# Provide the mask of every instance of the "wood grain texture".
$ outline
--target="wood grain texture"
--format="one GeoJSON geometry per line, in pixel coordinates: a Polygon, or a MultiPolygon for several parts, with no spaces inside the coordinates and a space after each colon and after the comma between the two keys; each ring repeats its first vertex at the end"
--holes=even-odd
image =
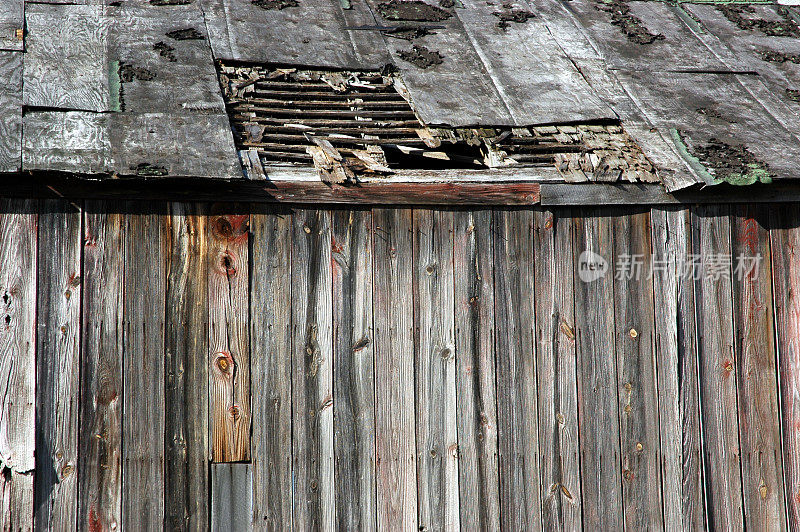
{"type": "Polygon", "coordinates": [[[612,224],[614,239],[613,261],[614,271],[614,310],[617,365],[617,387],[619,400],[620,440],[622,466],[624,518],[627,529],[663,529],[660,436],[657,378],[654,344],[654,307],[652,282],[649,278],[652,265],[652,255],[649,211],[636,213],[616,212],[612,224]]]}
{"type": "Polygon", "coordinates": [[[623,502],[621,488],[622,481],[614,320],[613,264],[610,264],[613,246],[612,233],[612,220],[597,210],[588,210],[573,218],[573,231],[575,279],[575,329],[578,363],[578,420],[580,436],[583,519],[583,527],[590,529],[621,529],[623,525],[623,502]],[[586,263],[594,257],[583,252],[593,253],[608,261],[608,271],[596,280],[588,282],[581,279],[581,272],[587,273],[586,263]]]}
{"type": "Polygon", "coordinates": [[[731,252],[731,231],[728,207],[716,207],[698,207],[692,210],[693,235],[692,240],[693,252],[709,265],[701,264],[701,270],[695,283],[696,309],[700,371],[701,409],[704,444],[703,448],[706,489],[707,520],[710,527],[739,529],[743,526],[742,503],[742,483],[740,465],[739,427],[737,411],[737,399],[738,393],[736,373],[737,361],[735,350],[731,285],[732,269],[730,265],[717,273],[710,265],[725,259],[724,255],[731,252]]]}
{"type": "Polygon", "coordinates": [[[211,463],[210,497],[211,515],[211,523],[210,530],[217,532],[246,532],[252,529],[251,519],[253,506],[252,501],[253,492],[252,487],[253,478],[251,464],[245,463],[211,463]]]}
{"type": "Polygon", "coordinates": [[[375,387],[372,288],[373,263],[372,212],[367,210],[338,210],[332,212],[332,262],[334,345],[334,438],[336,505],[336,523],[341,530],[372,529],[376,527],[375,430],[375,387]]]}
{"type": "Polygon", "coordinates": [[[769,236],[769,210],[761,206],[737,206],[732,208],[731,237],[733,268],[733,296],[738,388],[738,403],[742,472],[742,483],[745,523],[749,529],[779,528],[787,529],[779,407],[773,308],[769,302],[773,300],[771,258],[769,236]],[[746,257],[757,259],[757,268],[746,257]]]}
{"type": "Polygon", "coordinates": [[[124,289],[123,380],[122,488],[122,506],[123,528],[138,530],[158,529],[164,527],[165,469],[165,330],[166,264],[169,239],[164,213],[166,204],[148,205],[129,202],[124,235],[125,263],[124,289]]]}
{"type": "Polygon", "coordinates": [[[771,214],[770,242],[773,284],[776,339],[778,354],[779,388],[780,394],[784,474],[789,526],[792,531],[800,530],[800,301],[796,289],[800,284],[800,210],[796,204],[785,204],[771,214]]]}
{"type": "Polygon", "coordinates": [[[0,200],[0,286],[0,314],[3,324],[0,328],[0,380],[3,384],[0,403],[0,472],[4,478],[3,505],[10,509],[3,518],[5,526],[12,530],[32,530],[34,513],[33,484],[35,437],[35,377],[36,317],[37,225],[37,202],[28,200],[5,200],[0,200]]]}
{"type": "Polygon", "coordinates": [[[375,350],[377,520],[379,529],[417,530],[417,507],[416,440],[415,435],[413,301],[409,288],[412,283],[412,211],[403,209],[374,209],[373,214],[373,242],[374,248],[373,303],[375,350]]]}
{"type": "Polygon", "coordinates": [[[208,225],[208,261],[209,363],[209,404],[211,439],[211,459],[217,462],[245,461],[250,459],[250,360],[248,322],[249,312],[249,215],[244,207],[225,207],[213,206],[208,225]]]}
{"type": "Polygon", "coordinates": [[[453,238],[456,366],[457,374],[460,516],[461,528],[468,529],[498,530],[500,526],[497,413],[496,366],[494,344],[494,262],[492,242],[492,210],[454,212],[454,234],[453,238]]]}
{"type": "Polygon", "coordinates": [[[578,428],[577,365],[575,338],[574,303],[574,278],[571,218],[567,209],[534,211],[534,238],[536,298],[536,340],[540,445],[542,456],[542,474],[541,487],[543,527],[549,530],[581,530],[581,485],[578,428]]]}
{"type": "Polygon", "coordinates": [[[251,293],[251,350],[253,423],[252,427],[253,511],[253,529],[258,530],[278,530],[292,526],[292,503],[294,496],[292,477],[292,359],[290,355],[292,286],[290,273],[292,238],[292,219],[290,214],[285,212],[260,211],[251,213],[252,250],[251,293]]]}
{"type": "Polygon", "coordinates": [[[121,527],[122,479],[121,475],[123,367],[123,302],[125,271],[124,250],[125,219],[120,204],[103,201],[86,201],[83,230],[83,300],[81,341],[81,391],[78,474],[79,488],[78,515],[78,528],[98,527],[104,531],[121,527]]]}
{"type": "Polygon", "coordinates": [[[209,526],[208,503],[208,370],[205,355],[208,351],[208,328],[207,217],[203,205],[172,203],[167,219],[170,244],[167,253],[165,340],[166,483],[165,488],[165,528],[172,529],[204,530],[209,526]]]}
{"type": "Polygon", "coordinates": [[[540,461],[536,368],[534,272],[533,212],[528,210],[498,210],[494,212],[493,227],[495,274],[495,341],[497,357],[497,387],[503,392],[498,395],[498,434],[500,483],[501,527],[509,530],[536,529],[541,528],[540,461]]]}
{"type": "Polygon", "coordinates": [[[78,454],[79,376],[80,359],[82,246],[82,214],[79,208],[65,201],[43,200],[40,204],[38,250],[36,401],[36,446],[35,519],[37,526],[59,529],[74,528],[77,518],[78,482],[77,470],[78,454]]]}
{"type": "Polygon", "coordinates": [[[0,461],[6,468],[19,473],[26,473],[34,470],[35,372],[36,325],[37,217],[38,205],[36,201],[16,200],[0,200],[0,306],[3,324],[0,330],[0,380],[3,384],[0,405],[0,461]]]}
{"type": "Polygon", "coordinates": [[[330,212],[319,210],[296,210],[293,216],[292,279],[292,362],[293,446],[294,505],[293,522],[298,529],[334,530],[335,525],[334,449],[333,340],[331,249],[331,227],[330,212]]]}
{"type": "Polygon", "coordinates": [[[655,346],[658,377],[660,434],[661,442],[664,525],[668,530],[687,529],[697,530],[705,526],[705,512],[701,442],[698,371],[698,354],[696,341],[694,289],[692,277],[684,274],[682,266],[691,252],[691,218],[687,209],[659,209],[651,210],[653,282],[655,317],[655,346]]]}
{"type": "Polygon", "coordinates": [[[23,50],[23,40],[22,36],[19,32],[24,28],[24,0],[9,0],[0,5],[0,50],[23,50]]]}
{"type": "MultiPolygon", "coordinates": [[[[19,52],[10,52],[0,51],[0,172],[12,172],[19,171],[22,166],[22,63],[23,54],[19,52]]],[[[2,31],[2,13],[0,13],[0,31],[2,31]]],[[[18,0],[12,0],[12,4],[18,0]]]]}
{"type": "Polygon", "coordinates": [[[456,361],[454,311],[453,212],[416,209],[413,213],[413,243],[414,271],[413,279],[415,327],[415,382],[418,497],[418,526],[433,530],[460,530],[456,361]]]}

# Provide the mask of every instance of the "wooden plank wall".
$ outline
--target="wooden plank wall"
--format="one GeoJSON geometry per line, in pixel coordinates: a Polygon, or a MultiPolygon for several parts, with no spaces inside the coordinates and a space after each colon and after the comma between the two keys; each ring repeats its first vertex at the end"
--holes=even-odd
{"type": "Polygon", "coordinates": [[[2,200],[0,211],[0,499],[3,530],[57,529],[128,530],[400,529],[800,529],[800,205],[627,209],[339,209],[225,205],[2,200]],[[606,273],[587,282],[592,261],[606,273]],[[762,257],[756,269],[738,256],[762,257]]]}

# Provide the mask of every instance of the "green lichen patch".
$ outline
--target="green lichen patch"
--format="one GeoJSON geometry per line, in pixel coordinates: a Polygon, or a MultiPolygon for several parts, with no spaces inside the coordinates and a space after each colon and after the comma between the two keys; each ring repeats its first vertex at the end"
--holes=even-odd
{"type": "Polygon", "coordinates": [[[698,146],[694,149],[694,154],[697,158],[714,178],[715,183],[728,183],[732,185],[748,185],[756,183],[771,183],[774,176],[770,170],[768,164],[759,160],[745,145],[733,145],[713,138],[706,144],[698,146]]]}

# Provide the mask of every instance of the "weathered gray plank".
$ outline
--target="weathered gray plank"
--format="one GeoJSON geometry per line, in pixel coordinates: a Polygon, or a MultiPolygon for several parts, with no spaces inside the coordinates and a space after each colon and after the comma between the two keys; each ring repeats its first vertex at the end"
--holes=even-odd
{"type": "Polygon", "coordinates": [[[334,346],[334,438],[336,505],[336,524],[342,530],[371,529],[376,528],[375,433],[375,391],[372,291],[372,212],[365,210],[337,210],[332,212],[332,254],[334,346]]]}
{"type": "Polygon", "coordinates": [[[79,207],[62,200],[42,200],[38,222],[38,259],[36,390],[36,426],[37,436],[35,502],[35,525],[44,529],[69,529],[75,526],[77,518],[78,478],[76,469],[78,461],[79,373],[81,318],[81,251],[82,245],[81,212],[79,207]]]}
{"type": "Polygon", "coordinates": [[[663,529],[660,436],[658,405],[654,398],[658,397],[654,340],[654,315],[653,286],[650,277],[652,258],[649,211],[635,213],[615,211],[612,226],[614,237],[614,314],[620,425],[620,438],[624,518],[627,529],[663,529]]]}
{"type": "Polygon", "coordinates": [[[137,530],[161,529],[164,525],[165,447],[165,366],[164,361],[165,329],[166,259],[169,237],[164,216],[166,204],[156,204],[157,210],[151,205],[131,202],[128,206],[124,238],[126,270],[124,279],[123,392],[122,475],[122,506],[123,528],[137,530]]]}
{"type": "Polygon", "coordinates": [[[251,520],[253,506],[252,501],[253,493],[252,488],[253,476],[251,463],[211,463],[211,530],[217,532],[244,532],[252,529],[251,520]]]}
{"type": "Polygon", "coordinates": [[[783,461],[786,499],[788,508],[789,525],[792,530],[800,530],[800,400],[800,306],[800,301],[796,289],[800,284],[800,211],[796,204],[786,204],[772,211],[770,236],[776,339],[778,354],[779,386],[781,410],[783,461]]]}
{"type": "Polygon", "coordinates": [[[731,283],[732,269],[729,262],[725,268],[725,256],[731,249],[731,231],[728,207],[701,207],[693,209],[692,222],[693,236],[692,240],[693,252],[703,263],[695,282],[696,312],[700,366],[701,409],[704,446],[703,450],[706,487],[707,522],[709,526],[724,529],[739,529],[743,527],[742,504],[742,484],[740,466],[739,428],[737,406],[737,361],[735,351],[731,283]],[[724,265],[719,269],[713,267],[714,263],[724,265]]]}
{"type": "Polygon", "coordinates": [[[540,466],[538,424],[536,347],[533,324],[535,320],[534,275],[533,212],[529,210],[498,210],[494,212],[493,227],[495,274],[495,343],[497,356],[498,416],[500,476],[501,527],[509,530],[536,529],[541,528],[540,466]]]}
{"type": "Polygon", "coordinates": [[[292,218],[288,212],[255,211],[251,214],[252,250],[251,295],[251,348],[252,388],[258,392],[252,395],[253,422],[252,426],[253,510],[253,525],[255,530],[276,530],[292,526],[292,503],[294,495],[292,477],[292,358],[287,355],[287,346],[291,346],[291,275],[285,270],[291,263],[292,218]]]}
{"type": "Polygon", "coordinates": [[[664,527],[669,530],[686,529],[695,530],[703,528],[705,521],[698,374],[698,355],[696,342],[694,289],[692,278],[683,274],[682,265],[691,252],[690,210],[681,208],[651,210],[653,281],[655,317],[655,345],[658,376],[660,433],[663,468],[662,472],[664,516],[664,527]]]}
{"type": "Polygon", "coordinates": [[[331,251],[331,224],[329,211],[313,210],[297,210],[293,216],[292,276],[292,355],[293,449],[294,504],[293,523],[299,529],[334,529],[335,514],[333,404],[333,339],[331,251]]]}
{"type": "Polygon", "coordinates": [[[11,172],[21,170],[22,160],[22,62],[23,54],[18,52],[0,52],[0,172],[11,172]]]}
{"type": "Polygon", "coordinates": [[[412,211],[397,209],[375,209],[373,213],[374,271],[373,297],[376,415],[377,528],[417,530],[417,487],[414,402],[414,375],[413,304],[409,288],[412,283],[412,211]]]}
{"type": "Polygon", "coordinates": [[[203,530],[208,528],[208,367],[204,356],[208,352],[207,261],[207,219],[203,206],[187,203],[172,203],[167,221],[169,225],[170,243],[167,270],[165,332],[165,380],[166,442],[165,526],[169,529],[203,530]]]}
{"type": "MultiPolygon", "coordinates": [[[[363,33],[378,33],[373,30],[346,31],[348,25],[339,3],[320,0],[310,0],[282,9],[263,8],[253,4],[250,0],[201,0],[206,17],[215,58],[266,63],[293,64],[341,69],[379,69],[390,62],[384,45],[365,49],[357,45],[363,33]],[[272,43],[268,48],[262,45],[266,42],[272,43]]],[[[363,25],[374,27],[375,21],[365,17],[363,25]]],[[[373,42],[381,42],[378,36],[372,38],[373,42]]]]}
{"type": "Polygon", "coordinates": [[[110,141],[108,137],[109,118],[107,114],[78,111],[72,112],[28,111],[22,119],[22,123],[25,133],[22,143],[22,167],[26,170],[48,170],[91,174],[109,172],[113,169],[110,141]]]}
{"type": "Polygon", "coordinates": [[[85,529],[96,526],[104,531],[121,527],[121,454],[122,450],[123,336],[123,302],[125,271],[124,248],[125,219],[120,203],[87,201],[85,205],[83,267],[83,291],[81,367],[81,393],[78,474],[79,487],[78,528],[85,529]]]}
{"type": "Polygon", "coordinates": [[[23,99],[24,105],[90,111],[111,111],[109,77],[111,70],[108,63],[107,48],[111,30],[111,20],[105,16],[106,8],[102,6],[38,4],[26,5],[25,19],[27,30],[24,68],[25,76],[23,99]]]}
{"type": "Polygon", "coordinates": [[[24,473],[19,473],[2,466],[2,474],[0,480],[0,494],[1,498],[0,505],[1,512],[0,517],[0,524],[3,530],[10,530],[24,532],[34,531],[34,517],[33,513],[34,503],[34,472],[24,473]]]}
{"type": "Polygon", "coordinates": [[[250,396],[250,358],[248,325],[249,303],[249,216],[245,207],[213,206],[208,226],[208,296],[209,318],[209,399],[211,459],[216,462],[246,461],[250,459],[250,429],[251,419],[250,396]]]}
{"type": "Polygon", "coordinates": [[[581,486],[578,433],[577,365],[575,339],[574,302],[574,278],[571,219],[567,210],[536,210],[534,214],[534,239],[536,298],[536,340],[539,422],[542,475],[541,487],[543,527],[549,530],[581,530],[581,486]]]}
{"type": "MultiPolygon", "coordinates": [[[[598,96],[567,57],[559,44],[551,35],[545,23],[535,17],[520,23],[511,22],[508,28],[503,29],[498,26],[499,18],[495,13],[501,13],[505,8],[480,2],[470,3],[469,8],[453,10],[460,20],[469,39],[469,46],[474,48],[481,59],[486,70],[479,74],[488,76],[495,85],[515,124],[520,126],[561,122],[575,122],[617,117],[614,113],[598,96]]],[[[459,50],[443,50],[445,56],[459,50]]]]}
{"type": "Polygon", "coordinates": [[[460,530],[458,452],[456,358],[454,313],[453,216],[451,211],[418,209],[413,212],[413,240],[414,274],[413,278],[415,327],[415,342],[416,426],[419,526],[432,530],[460,530]]]}
{"type": "Polygon", "coordinates": [[[578,420],[580,436],[583,519],[583,526],[588,529],[621,529],[623,524],[621,483],[622,479],[619,428],[617,380],[614,329],[614,307],[612,249],[612,221],[597,210],[588,210],[573,218],[573,235],[575,278],[575,328],[578,362],[578,420]],[[608,270],[594,281],[588,275],[592,271],[587,267],[592,263],[600,265],[604,260],[608,270]]]}
{"type": "Polygon", "coordinates": [[[24,0],[7,0],[0,5],[0,50],[22,50],[24,45],[23,40],[24,20],[24,0]]]}
{"type": "Polygon", "coordinates": [[[37,244],[37,202],[29,200],[7,200],[0,200],[0,294],[0,312],[4,324],[0,330],[0,380],[3,384],[0,405],[0,467],[7,485],[10,511],[4,519],[10,529],[31,530],[33,525],[33,494],[35,399],[36,296],[37,244]]]}
{"type": "Polygon", "coordinates": [[[494,261],[492,243],[492,212],[488,210],[475,211],[455,211],[454,216],[454,252],[455,337],[457,374],[460,516],[462,529],[498,530],[500,526],[497,414],[496,361],[494,347],[494,261]]]}
{"type": "Polygon", "coordinates": [[[732,208],[731,231],[731,252],[733,263],[733,303],[737,367],[739,424],[742,467],[742,487],[746,528],[757,529],[761,527],[786,529],[786,504],[784,495],[783,466],[781,452],[781,420],[779,412],[773,309],[768,302],[773,300],[771,259],[769,237],[769,210],[762,206],[737,206],[732,208]],[[744,257],[758,259],[758,267],[744,257]]]}

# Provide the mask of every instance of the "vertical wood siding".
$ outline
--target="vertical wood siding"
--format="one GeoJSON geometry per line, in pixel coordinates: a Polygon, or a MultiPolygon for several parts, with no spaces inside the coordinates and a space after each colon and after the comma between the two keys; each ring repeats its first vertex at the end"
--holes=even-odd
{"type": "Polygon", "coordinates": [[[593,210],[294,209],[285,207],[4,200],[0,206],[0,377],[0,507],[3,529],[41,529],[342,530],[696,529],[701,528],[800,529],[800,302],[800,209],[795,205],[593,210]],[[609,270],[597,280],[585,282],[585,250],[601,256],[609,270]],[[739,255],[763,257],[757,268],[738,276],[739,255]],[[694,254],[704,257],[695,273],[681,267],[694,254]]]}

